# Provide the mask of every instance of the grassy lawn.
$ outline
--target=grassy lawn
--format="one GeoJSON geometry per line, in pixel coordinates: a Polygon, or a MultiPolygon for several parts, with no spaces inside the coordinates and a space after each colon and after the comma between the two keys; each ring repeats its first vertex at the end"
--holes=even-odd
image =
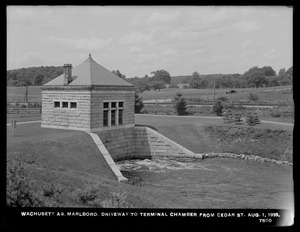
{"type": "MultiPolygon", "coordinates": [[[[111,208],[118,206],[112,204],[112,199],[124,192],[126,207],[143,208],[193,208],[194,203],[177,197],[171,193],[118,182],[109,168],[89,135],[84,132],[65,130],[40,128],[40,122],[28,124],[18,124],[15,137],[11,136],[10,126],[7,127],[7,160],[11,161],[18,157],[21,161],[30,178],[32,191],[39,194],[48,206],[73,207],[104,207],[103,202],[111,208]],[[54,196],[50,196],[44,193],[50,186],[61,189],[60,193],[54,196]]],[[[151,127],[176,142],[197,153],[216,152],[223,152],[226,148],[235,150],[231,142],[236,140],[235,133],[242,133],[241,129],[250,129],[247,132],[250,136],[244,145],[251,152],[257,152],[257,148],[252,146],[248,140],[256,137],[260,142],[266,148],[265,152],[267,156],[289,142],[288,136],[292,133],[292,126],[270,124],[264,123],[256,125],[254,129],[246,125],[225,125],[222,120],[214,118],[170,117],[142,115],[135,115],[136,124],[151,127]],[[266,129],[272,129],[272,135],[271,139],[264,137],[266,129]],[[220,142],[224,137],[229,139],[220,142]],[[274,137],[278,137],[272,144],[274,137]],[[226,144],[225,148],[219,144],[226,144]]],[[[285,159],[290,157],[281,157],[285,159]]]]}
{"type": "Polygon", "coordinates": [[[37,194],[46,202],[46,206],[75,207],[119,207],[110,202],[116,197],[111,194],[117,194],[125,193],[126,200],[122,199],[127,204],[126,207],[143,208],[190,208],[194,205],[187,200],[179,199],[174,195],[160,191],[155,191],[128,184],[119,183],[106,163],[89,135],[84,132],[66,130],[50,129],[40,128],[40,123],[25,124],[17,125],[16,135],[12,137],[9,125],[7,128],[7,160],[11,161],[18,157],[26,171],[29,175],[31,183],[31,191],[37,194]],[[53,189],[52,185],[56,189],[63,189],[58,195],[50,196],[45,193],[48,188],[53,189]],[[106,201],[106,206],[102,204],[106,201]]]}
{"type": "Polygon", "coordinates": [[[281,157],[282,153],[289,156],[288,160],[292,160],[292,155],[290,149],[292,149],[292,136],[293,126],[271,124],[269,123],[263,123],[259,124],[254,127],[248,126],[247,124],[237,125],[233,123],[229,124],[224,124],[223,120],[213,118],[174,117],[141,115],[136,115],[135,120],[136,124],[147,125],[157,129],[158,132],[196,153],[222,152],[255,154],[264,157],[279,159],[287,157],[281,157]],[[273,130],[275,134],[270,134],[273,130]],[[227,140],[231,138],[231,142],[227,140]],[[285,152],[280,150],[286,150],[285,152]],[[223,128],[219,130],[218,128],[223,128]]]}

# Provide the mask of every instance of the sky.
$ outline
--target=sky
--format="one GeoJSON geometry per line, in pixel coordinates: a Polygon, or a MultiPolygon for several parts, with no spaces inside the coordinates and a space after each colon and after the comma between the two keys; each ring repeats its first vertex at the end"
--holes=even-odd
{"type": "Polygon", "coordinates": [[[7,6],[7,70],[22,68],[45,66],[61,66],[67,63],[77,66],[88,58],[89,53],[96,62],[110,70],[118,70],[128,78],[135,77],[151,76],[151,72],[162,69],[168,71],[172,76],[189,75],[196,71],[200,74],[222,74],[243,73],[253,66],[271,66],[277,73],[282,68],[290,68],[293,64],[293,9],[285,6],[7,6]]]}

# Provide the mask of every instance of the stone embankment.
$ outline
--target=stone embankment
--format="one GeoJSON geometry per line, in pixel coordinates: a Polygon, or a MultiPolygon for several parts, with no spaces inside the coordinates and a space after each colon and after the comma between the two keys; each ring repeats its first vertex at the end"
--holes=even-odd
{"type": "Polygon", "coordinates": [[[248,160],[252,160],[260,162],[273,163],[287,165],[292,166],[293,164],[287,161],[283,161],[269,158],[264,158],[259,156],[253,155],[238,154],[228,153],[204,153],[206,154],[202,154],[203,159],[206,158],[212,158],[216,157],[225,158],[234,158],[248,160]]]}

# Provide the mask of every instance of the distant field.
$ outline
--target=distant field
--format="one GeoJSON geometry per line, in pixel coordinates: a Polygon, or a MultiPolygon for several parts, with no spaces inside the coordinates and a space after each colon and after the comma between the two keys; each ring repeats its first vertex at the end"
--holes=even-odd
{"type": "MultiPolygon", "coordinates": [[[[238,93],[230,94],[225,94],[231,89],[215,89],[215,97],[217,98],[222,96],[226,96],[230,100],[235,101],[239,100],[240,101],[248,101],[248,94],[251,92],[256,93],[258,96],[260,101],[268,103],[292,103],[293,99],[293,93],[290,86],[285,86],[281,87],[259,88],[249,88],[235,89],[238,93]]],[[[178,92],[182,93],[183,96],[187,98],[194,99],[201,98],[201,100],[209,101],[213,101],[213,89],[183,89],[180,88],[176,89],[163,89],[159,91],[155,91],[153,90],[144,92],[139,94],[144,100],[153,100],[172,99],[176,94],[178,92]]]]}
{"type": "MultiPolygon", "coordinates": [[[[226,96],[229,100],[236,101],[248,101],[248,95],[251,91],[257,94],[261,102],[272,103],[284,103],[293,104],[293,92],[290,86],[284,86],[282,87],[256,88],[248,88],[236,89],[237,93],[233,94],[227,94],[225,93],[231,89],[215,89],[215,97],[226,96]]],[[[177,92],[181,92],[183,96],[191,99],[191,100],[200,98],[205,101],[213,101],[213,89],[187,89],[179,88],[177,89],[163,89],[159,91],[146,91],[139,94],[144,100],[154,100],[171,99],[175,96],[177,92]]],[[[7,102],[23,102],[26,90],[26,87],[7,87],[7,102]]],[[[30,86],[28,89],[28,101],[33,102],[41,102],[41,88],[38,86],[30,86]]]]}
{"type": "MultiPolygon", "coordinates": [[[[7,102],[23,102],[24,100],[25,95],[26,91],[26,87],[24,86],[20,87],[7,87],[7,102]]],[[[29,86],[28,89],[28,101],[31,102],[41,102],[42,98],[41,97],[41,88],[38,86],[29,86]]]]}

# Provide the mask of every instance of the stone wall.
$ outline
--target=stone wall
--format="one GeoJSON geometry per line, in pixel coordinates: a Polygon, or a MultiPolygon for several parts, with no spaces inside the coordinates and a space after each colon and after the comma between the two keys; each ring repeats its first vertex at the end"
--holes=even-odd
{"type": "Polygon", "coordinates": [[[116,128],[109,130],[105,131],[101,131],[93,132],[99,136],[102,142],[111,156],[115,161],[125,159],[134,158],[135,156],[135,145],[134,147],[135,141],[134,143],[135,138],[134,127],[129,127],[131,128],[116,128]]]}
{"type": "Polygon", "coordinates": [[[151,129],[144,127],[131,127],[129,128],[115,129],[107,131],[103,131],[95,132],[100,138],[102,142],[114,160],[117,161],[125,159],[141,158],[142,159],[149,158],[155,156],[191,157],[196,158],[202,158],[202,156],[194,153],[156,132],[151,129]]]}
{"type": "Polygon", "coordinates": [[[73,129],[88,131],[97,131],[118,128],[134,127],[134,90],[131,88],[126,88],[118,87],[117,89],[100,87],[95,89],[86,87],[81,89],[77,87],[76,89],[59,87],[58,89],[48,87],[49,89],[44,88],[42,92],[42,120],[41,127],[73,129]],[[103,101],[117,102],[122,101],[123,103],[123,121],[122,125],[110,127],[103,127],[103,101]],[[71,102],[76,102],[77,106],[76,108],[61,108],[54,108],[54,101],[64,102],[62,101],[71,102]]]}
{"type": "Polygon", "coordinates": [[[103,127],[103,102],[105,101],[109,101],[113,102],[114,101],[118,102],[119,101],[123,101],[124,103],[123,121],[123,125],[133,125],[134,123],[134,106],[135,102],[134,91],[130,90],[120,90],[116,91],[112,90],[106,90],[100,89],[102,90],[92,90],[91,99],[91,108],[92,112],[91,117],[91,130],[100,129],[103,127]]]}
{"type": "Polygon", "coordinates": [[[87,130],[90,126],[90,108],[91,94],[89,91],[71,90],[64,91],[58,90],[43,90],[42,95],[42,120],[41,127],[47,127],[72,129],[87,130]],[[54,108],[54,101],[60,101],[75,102],[77,103],[77,107],[73,109],[69,107],[70,108],[54,108]]]}

